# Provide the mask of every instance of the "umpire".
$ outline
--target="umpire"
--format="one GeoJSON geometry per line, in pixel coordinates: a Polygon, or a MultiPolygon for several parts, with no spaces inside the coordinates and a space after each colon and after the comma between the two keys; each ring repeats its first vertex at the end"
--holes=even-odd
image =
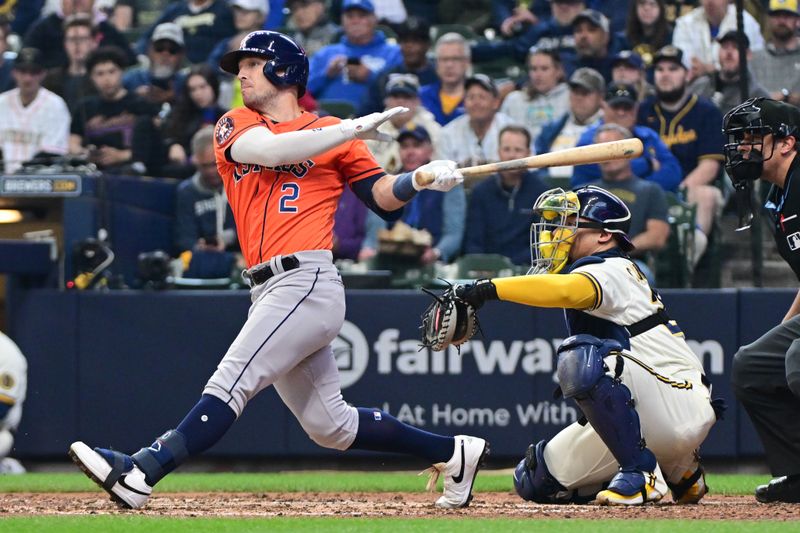
{"type": "MultiPolygon", "coordinates": [[[[760,502],[800,502],[800,373],[800,291],[782,322],[751,344],[741,347],[733,359],[732,380],[735,393],[746,409],[755,426],[766,451],[768,464],[774,477],[769,484],[757,486],[754,497],[760,502]]],[[[797,154],[800,138],[800,110],[789,104],[765,98],[752,98],[735,107],[725,116],[723,131],[729,138],[725,147],[726,167],[736,190],[741,213],[749,220],[750,196],[753,184],[759,178],[771,184],[765,207],[779,253],[800,279],[800,158],[797,154]]]]}

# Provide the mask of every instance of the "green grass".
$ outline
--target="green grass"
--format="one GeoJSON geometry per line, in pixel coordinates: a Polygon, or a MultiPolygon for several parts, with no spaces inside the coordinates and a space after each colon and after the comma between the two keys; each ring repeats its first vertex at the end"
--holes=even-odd
{"type": "Polygon", "coordinates": [[[341,518],[207,519],[203,518],[177,519],[130,516],[100,516],[86,517],[61,516],[0,519],[0,531],[13,531],[17,533],[39,533],[46,531],[84,533],[88,531],[102,531],[106,533],[123,533],[140,531],[150,533],[174,532],[179,530],[197,533],[215,533],[260,531],[281,532],[311,531],[317,533],[324,531],[349,532],[413,532],[434,531],[438,533],[462,533],[472,531],[505,533],[518,531],[537,532],[581,533],[612,530],[616,533],[625,533],[643,531],[650,533],[674,533],[678,531],[690,531],[694,533],[751,533],[755,531],[765,533],[799,531],[800,527],[791,523],[767,522],[739,522],[668,520],[634,521],[610,520],[535,520],[513,519],[471,519],[467,520],[439,519],[375,519],[341,518]]]}
{"type": "MultiPolygon", "coordinates": [[[[417,477],[413,472],[300,472],[261,473],[177,473],[167,477],[157,487],[158,492],[345,492],[351,491],[366,492],[424,492],[427,477],[417,477]]],[[[81,473],[30,473],[18,476],[0,476],[0,492],[82,492],[100,489],[81,473]]],[[[707,481],[714,494],[741,495],[751,494],[755,486],[768,481],[770,477],[732,474],[707,474],[707,481]]],[[[513,490],[511,475],[506,472],[483,471],[478,477],[475,484],[475,492],[505,492],[513,490]]]]}
{"type": "MultiPolygon", "coordinates": [[[[345,517],[247,518],[180,518],[143,516],[135,513],[116,515],[2,517],[2,492],[73,492],[100,491],[97,487],[81,473],[31,473],[19,476],[0,476],[0,532],[29,533],[53,532],[84,533],[98,531],[105,533],[141,532],[154,533],[181,531],[200,533],[268,531],[273,532],[375,532],[380,533],[411,532],[462,533],[476,531],[494,533],[523,531],[532,532],[579,533],[612,530],[616,533],[644,532],[651,533],[673,533],[680,530],[702,533],[800,532],[800,522],[743,522],[704,520],[630,520],[538,519],[484,519],[458,513],[448,513],[439,518],[359,518],[345,517]]],[[[175,473],[159,483],[158,492],[285,492],[298,491],[321,492],[362,491],[422,492],[426,481],[411,472],[303,472],[273,473],[175,473]]],[[[768,480],[767,476],[708,474],[707,480],[714,494],[751,494],[755,486],[768,480]]],[[[513,489],[509,472],[484,471],[477,479],[475,490],[479,492],[508,492],[513,489]]]]}

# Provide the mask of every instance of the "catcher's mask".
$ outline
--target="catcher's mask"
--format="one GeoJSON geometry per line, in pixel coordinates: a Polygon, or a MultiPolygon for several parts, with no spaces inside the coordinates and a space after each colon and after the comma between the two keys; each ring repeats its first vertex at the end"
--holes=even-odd
{"type": "Polygon", "coordinates": [[[790,136],[798,136],[797,125],[791,122],[797,122],[800,113],[795,106],[761,97],[747,100],[729,111],[723,118],[723,133],[728,137],[724,147],[725,167],[736,191],[740,230],[749,226],[752,215],[752,206],[751,195],[753,184],[762,174],[764,162],[770,160],[774,154],[775,141],[790,136]],[[773,134],[773,141],[768,147],[768,154],[764,149],[765,136],[773,134]]]}
{"type": "Polygon", "coordinates": [[[630,212],[626,205],[617,197],[604,189],[593,186],[587,186],[573,191],[565,191],[559,188],[546,191],[539,197],[534,205],[533,211],[540,219],[531,225],[531,245],[532,265],[527,274],[559,273],[569,261],[569,253],[578,227],[598,229],[614,234],[619,246],[626,252],[634,248],[627,234],[630,223],[630,212]]]}

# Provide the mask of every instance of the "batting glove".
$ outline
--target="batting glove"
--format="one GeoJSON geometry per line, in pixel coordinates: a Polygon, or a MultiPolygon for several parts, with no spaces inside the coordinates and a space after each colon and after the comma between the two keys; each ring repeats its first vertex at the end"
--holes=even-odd
{"type": "Polygon", "coordinates": [[[373,113],[360,118],[343,120],[340,124],[341,131],[347,136],[351,138],[367,139],[388,142],[392,141],[393,137],[386,133],[377,131],[377,128],[383,123],[395,115],[409,111],[407,107],[398,106],[379,113],[373,113]]]}
{"type": "Polygon", "coordinates": [[[435,160],[416,169],[413,175],[413,185],[416,190],[429,189],[438,191],[447,192],[463,182],[463,177],[457,166],[456,162],[448,160],[435,160]],[[435,178],[432,183],[425,185],[421,185],[418,180],[418,173],[421,171],[434,174],[435,178]]]}

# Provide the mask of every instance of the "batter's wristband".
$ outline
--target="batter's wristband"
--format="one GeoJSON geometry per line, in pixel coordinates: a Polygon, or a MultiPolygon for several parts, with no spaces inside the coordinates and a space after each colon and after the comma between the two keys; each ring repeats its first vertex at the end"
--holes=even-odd
{"type": "Polygon", "coordinates": [[[396,176],[392,186],[392,192],[397,199],[405,202],[410,201],[418,192],[414,187],[413,172],[406,172],[396,176]]]}

